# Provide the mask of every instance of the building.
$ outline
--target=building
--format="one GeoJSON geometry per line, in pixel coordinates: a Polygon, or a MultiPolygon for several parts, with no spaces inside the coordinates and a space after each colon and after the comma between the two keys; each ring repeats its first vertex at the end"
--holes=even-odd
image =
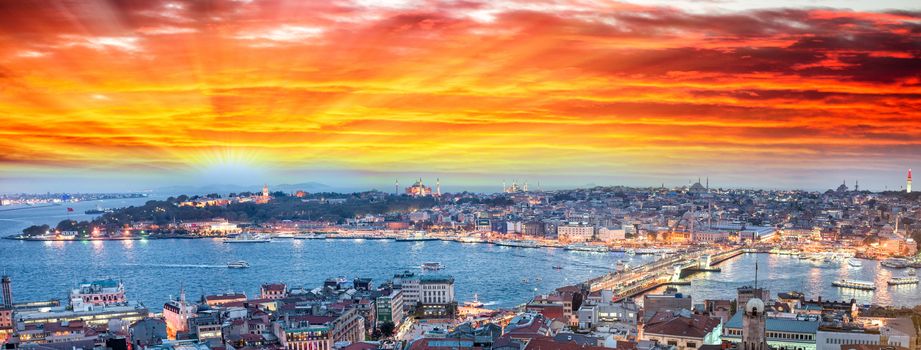
{"type": "MultiPolygon", "coordinates": [[[[819,327],[819,321],[768,317],[761,311],[753,313],[765,304],[758,299],[752,299],[747,303],[745,312],[738,312],[725,324],[723,340],[729,343],[737,344],[739,349],[755,349],[763,339],[771,348],[782,350],[816,350],[816,334],[819,327]],[[745,348],[741,340],[748,334],[749,347],[745,348]],[[747,316],[749,320],[746,322],[742,322],[747,316]]],[[[761,343],[762,348],[767,349],[761,343]]]]}
{"type": "Polygon", "coordinates": [[[452,317],[456,312],[456,303],[454,285],[454,278],[448,275],[430,274],[420,276],[419,282],[419,286],[421,306],[422,310],[421,315],[424,317],[452,317]]]}
{"type": "Polygon", "coordinates": [[[594,240],[594,227],[581,224],[565,224],[567,225],[562,225],[557,228],[557,235],[559,240],[571,242],[584,242],[594,240]]]}
{"type": "Polygon", "coordinates": [[[721,343],[722,324],[719,319],[705,315],[693,314],[688,310],[683,310],[679,312],[659,312],[646,322],[641,331],[641,339],[655,341],[660,344],[672,346],[679,350],[697,349],[703,345],[715,345],[721,343]]]}
{"type": "Polygon", "coordinates": [[[161,344],[168,338],[166,323],[162,320],[157,318],[144,318],[146,319],[138,320],[129,326],[129,337],[131,342],[132,348],[142,349],[161,344]]]}
{"type": "Polygon", "coordinates": [[[13,302],[11,282],[11,277],[4,275],[0,281],[2,284],[2,296],[3,302],[2,307],[5,309],[13,309],[13,302]]]}
{"type": "Polygon", "coordinates": [[[210,307],[217,307],[228,304],[245,302],[247,300],[247,296],[243,293],[226,293],[224,294],[208,295],[203,298],[203,302],[210,307]]]}
{"type": "Polygon", "coordinates": [[[648,294],[644,295],[643,304],[646,315],[650,317],[657,313],[664,312],[677,312],[683,310],[691,310],[693,307],[691,295],[685,295],[680,293],[664,294],[648,294]]]}
{"type": "Polygon", "coordinates": [[[260,298],[263,299],[276,300],[284,298],[288,296],[286,284],[282,283],[269,283],[261,285],[260,294],[260,298]]]}
{"type": "Polygon", "coordinates": [[[433,192],[431,188],[424,185],[420,177],[414,184],[406,188],[405,191],[406,194],[414,197],[418,197],[431,196],[433,192]]]}
{"type": "Polygon", "coordinates": [[[127,301],[125,295],[124,285],[119,281],[110,279],[81,283],[79,287],[72,290],[70,296],[70,302],[74,311],[90,311],[96,307],[103,306],[126,305],[127,301]]]}
{"type": "Polygon", "coordinates": [[[180,296],[176,299],[167,301],[163,306],[163,316],[166,323],[167,331],[167,335],[169,339],[177,339],[180,334],[189,332],[189,319],[193,318],[197,311],[197,305],[187,302],[185,298],[185,294],[184,290],[180,290],[180,296]]]}
{"type": "Polygon", "coordinates": [[[419,277],[414,273],[406,270],[405,272],[396,274],[392,280],[394,287],[401,290],[402,294],[404,309],[406,311],[414,310],[420,302],[420,290],[419,277]]]}
{"type": "Polygon", "coordinates": [[[393,289],[390,294],[378,297],[376,300],[377,316],[377,325],[379,326],[386,322],[391,322],[397,327],[401,324],[404,316],[403,310],[404,306],[403,295],[402,290],[393,289]]]}
{"type": "Polygon", "coordinates": [[[906,191],[907,193],[911,193],[912,191],[912,178],[911,169],[908,170],[908,171],[906,183],[906,191]]]}
{"type": "Polygon", "coordinates": [[[755,288],[751,286],[744,286],[737,289],[737,305],[747,305],[748,301],[752,299],[757,298],[762,300],[770,300],[770,290],[763,288],[755,288]]]}

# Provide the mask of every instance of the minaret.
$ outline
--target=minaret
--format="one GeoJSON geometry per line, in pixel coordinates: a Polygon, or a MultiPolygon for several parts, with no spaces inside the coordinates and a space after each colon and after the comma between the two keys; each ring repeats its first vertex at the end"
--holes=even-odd
{"type": "Polygon", "coordinates": [[[269,190],[266,183],[264,186],[262,190],[262,196],[265,198],[269,197],[269,190]]]}
{"type": "Polygon", "coordinates": [[[11,287],[11,280],[9,276],[2,276],[2,289],[3,307],[7,309],[12,309],[13,303],[11,287]]]}
{"type": "Polygon", "coordinates": [[[912,178],[911,169],[909,169],[908,172],[907,176],[906,189],[906,193],[911,193],[912,191],[912,178]]]}
{"type": "Polygon", "coordinates": [[[399,195],[399,183],[398,179],[396,180],[395,181],[395,190],[394,195],[399,195]]]}
{"type": "Polygon", "coordinates": [[[855,192],[859,192],[859,180],[855,180],[855,186],[854,190],[855,192]]]}
{"type": "Polygon", "coordinates": [[[502,185],[502,191],[503,193],[507,192],[507,189],[505,180],[503,180],[502,185]]]}
{"type": "Polygon", "coordinates": [[[441,196],[440,183],[440,178],[436,178],[436,193],[435,195],[439,197],[441,196]]]}
{"type": "Polygon", "coordinates": [[[523,192],[527,192],[528,190],[528,185],[527,181],[525,181],[523,187],[523,192]]]}

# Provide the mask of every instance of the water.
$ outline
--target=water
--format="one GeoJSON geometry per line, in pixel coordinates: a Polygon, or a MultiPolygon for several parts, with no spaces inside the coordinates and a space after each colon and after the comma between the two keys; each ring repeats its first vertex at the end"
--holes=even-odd
{"type": "Polygon", "coordinates": [[[690,294],[695,301],[706,299],[732,299],[736,297],[736,287],[755,285],[755,261],[758,261],[758,286],[769,289],[773,297],[781,292],[798,291],[804,293],[807,299],[816,299],[820,296],[825,300],[847,301],[855,298],[859,304],[874,304],[912,307],[921,304],[921,285],[888,286],[887,281],[892,277],[901,277],[906,275],[907,269],[892,269],[881,266],[877,260],[861,260],[864,266],[857,268],[849,266],[846,261],[827,263],[821,263],[802,260],[795,256],[766,254],[744,254],[720,265],[721,272],[703,273],[691,276],[691,286],[678,286],[679,292],[690,294]],[[841,278],[874,282],[878,290],[872,292],[833,287],[831,282],[841,278]]]}
{"type": "Polygon", "coordinates": [[[21,233],[22,229],[32,225],[47,224],[52,227],[61,221],[70,219],[80,221],[91,220],[99,214],[89,215],[83,213],[87,210],[93,209],[98,206],[104,208],[116,208],[142,205],[148,201],[161,198],[127,198],[125,199],[116,199],[67,203],[57,205],[30,207],[21,205],[11,206],[0,206],[0,236],[7,236],[21,233]],[[74,212],[68,212],[66,208],[73,208],[74,212]]]}
{"type": "MultiPolygon", "coordinates": [[[[216,239],[190,240],[88,241],[69,242],[0,241],[0,268],[13,278],[15,300],[42,300],[52,298],[65,298],[67,291],[81,280],[113,276],[124,281],[129,299],[137,300],[154,309],[160,309],[169,296],[177,294],[182,284],[190,297],[229,291],[246,292],[248,296],[254,296],[263,282],[285,282],[291,287],[316,288],[328,277],[371,277],[377,284],[403,270],[420,271],[419,266],[425,261],[439,261],[447,267],[438,273],[453,274],[458,301],[471,300],[476,292],[480,300],[498,307],[511,307],[524,302],[537,293],[546,293],[558,287],[575,283],[611,270],[619,259],[629,259],[621,253],[588,253],[546,248],[533,249],[502,247],[489,244],[466,244],[446,241],[400,242],[385,240],[283,240],[260,244],[225,244],[216,239]],[[244,259],[253,267],[246,269],[228,269],[226,263],[244,259]],[[553,270],[553,265],[563,265],[563,270],[553,270]]],[[[630,264],[650,260],[652,256],[636,256],[630,264]]]]}
{"type": "MultiPolygon", "coordinates": [[[[611,270],[618,260],[630,260],[631,266],[650,260],[651,256],[626,257],[619,253],[598,254],[545,248],[537,249],[501,247],[487,244],[467,244],[440,241],[408,242],[366,240],[287,240],[264,244],[224,244],[215,239],[196,240],[103,241],[85,242],[35,242],[0,240],[0,272],[13,277],[15,298],[19,301],[42,300],[52,298],[66,299],[68,290],[81,280],[105,277],[124,279],[129,297],[157,310],[182,284],[191,296],[231,291],[244,292],[253,297],[264,282],[284,282],[293,287],[317,288],[328,277],[371,277],[378,283],[405,269],[419,271],[418,266],[424,261],[439,261],[448,267],[443,272],[455,276],[459,301],[471,300],[474,293],[491,306],[509,307],[525,302],[536,293],[546,293],[558,287],[579,282],[611,270]],[[248,269],[227,269],[226,263],[244,259],[253,266],[248,269]],[[553,270],[553,265],[563,265],[563,270],[553,270]]],[[[856,299],[861,303],[906,306],[921,305],[921,285],[889,287],[886,282],[891,276],[903,276],[905,271],[881,267],[877,261],[864,260],[861,268],[850,267],[846,262],[821,265],[792,256],[745,254],[720,265],[722,272],[694,275],[690,286],[680,286],[679,291],[690,294],[696,300],[734,298],[736,287],[754,284],[754,264],[759,261],[759,286],[768,287],[773,294],[793,290],[802,291],[809,298],[844,300],[856,299]],[[842,278],[876,281],[877,292],[866,292],[832,287],[830,282],[842,278]]],[[[141,204],[151,199],[139,198],[63,204],[65,205],[0,212],[0,235],[14,234],[33,224],[54,224],[63,219],[85,220],[93,217],[82,212],[97,206],[116,207],[141,204]],[[66,207],[73,207],[75,212],[67,213],[66,207]]]]}

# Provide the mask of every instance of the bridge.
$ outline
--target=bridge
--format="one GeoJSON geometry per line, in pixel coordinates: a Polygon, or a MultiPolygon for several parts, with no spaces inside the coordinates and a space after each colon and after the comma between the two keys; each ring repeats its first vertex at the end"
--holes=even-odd
{"type": "Polygon", "coordinates": [[[615,301],[635,296],[652,289],[668,284],[675,284],[682,283],[683,278],[696,271],[712,271],[714,266],[722,262],[744,253],[745,249],[735,248],[724,251],[718,251],[714,249],[690,249],[672,254],[646,264],[628,268],[622,271],[611,272],[601,276],[593,278],[583,283],[592,292],[603,290],[613,290],[615,301]]]}

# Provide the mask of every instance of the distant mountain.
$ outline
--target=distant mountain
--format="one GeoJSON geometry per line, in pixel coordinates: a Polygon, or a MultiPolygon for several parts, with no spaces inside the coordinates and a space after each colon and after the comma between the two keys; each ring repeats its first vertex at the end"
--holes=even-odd
{"type": "MultiPolygon", "coordinates": [[[[185,194],[188,195],[201,195],[213,193],[217,193],[221,195],[225,195],[229,193],[247,192],[258,192],[262,190],[263,184],[253,185],[219,184],[199,186],[168,186],[155,189],[151,192],[172,196],[185,194]]],[[[341,190],[322,183],[316,182],[304,182],[306,183],[269,185],[270,191],[274,191],[293,192],[301,190],[308,192],[336,192],[341,190]]]]}

